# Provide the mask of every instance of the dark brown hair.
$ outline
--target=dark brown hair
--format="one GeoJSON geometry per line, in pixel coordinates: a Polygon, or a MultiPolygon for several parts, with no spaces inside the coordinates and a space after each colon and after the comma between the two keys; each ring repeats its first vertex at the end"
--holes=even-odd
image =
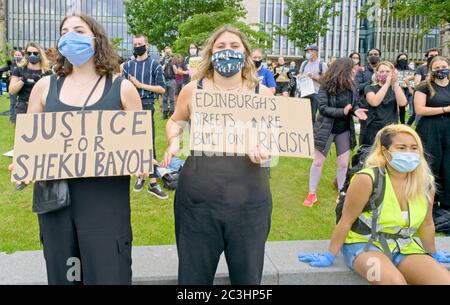
{"type": "Polygon", "coordinates": [[[349,58],[339,58],[332,64],[321,79],[321,85],[323,89],[327,91],[331,95],[337,95],[342,92],[346,90],[354,90],[354,84],[352,80],[353,61],[349,58]]]}
{"type": "MultiPolygon", "coordinates": [[[[93,33],[95,38],[94,43],[95,52],[94,57],[94,63],[97,74],[104,76],[105,75],[111,75],[120,72],[119,65],[119,58],[103,27],[93,18],[82,14],[75,14],[64,17],[60,25],[60,34],[64,24],[69,18],[78,17],[85,22],[93,33]]],[[[60,76],[67,76],[72,72],[73,66],[59,51],[56,63],[55,72],[60,76]]]]}

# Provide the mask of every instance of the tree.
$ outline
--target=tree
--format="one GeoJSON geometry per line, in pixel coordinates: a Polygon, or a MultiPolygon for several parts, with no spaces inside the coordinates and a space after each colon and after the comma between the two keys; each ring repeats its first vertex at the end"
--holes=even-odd
{"type": "Polygon", "coordinates": [[[395,0],[391,1],[385,0],[371,0],[364,6],[361,17],[371,18],[380,8],[385,9],[391,9],[393,15],[399,18],[406,19],[412,16],[418,16],[425,17],[425,20],[419,24],[418,35],[420,37],[430,32],[434,27],[439,27],[444,24],[450,23],[450,0],[395,0]]]}
{"type": "Polygon", "coordinates": [[[187,55],[188,48],[190,43],[194,42],[199,45],[203,45],[209,36],[218,28],[223,25],[229,24],[235,27],[245,34],[249,40],[252,47],[265,49],[269,47],[272,40],[272,37],[268,34],[251,27],[260,25],[249,25],[239,19],[245,17],[245,13],[234,8],[228,7],[222,11],[216,12],[197,14],[180,25],[180,35],[174,44],[174,51],[182,54],[187,55]]]}
{"type": "Polygon", "coordinates": [[[110,40],[115,50],[119,52],[120,51],[126,51],[126,49],[119,46],[123,43],[124,38],[114,37],[116,38],[110,38],[110,40]]]}
{"type": "Polygon", "coordinates": [[[172,46],[179,35],[179,26],[184,22],[196,14],[215,12],[219,12],[228,7],[234,8],[240,13],[246,12],[242,5],[242,0],[125,0],[127,23],[132,34],[144,34],[149,38],[150,42],[155,45],[160,49],[166,46],[172,46]]]}
{"type": "Polygon", "coordinates": [[[286,35],[290,40],[294,42],[297,47],[303,48],[308,45],[316,42],[318,36],[324,36],[328,30],[328,22],[329,18],[339,15],[339,12],[335,11],[334,8],[336,3],[341,2],[338,0],[286,0],[287,8],[286,14],[291,18],[286,29],[277,28],[276,34],[286,35]]]}

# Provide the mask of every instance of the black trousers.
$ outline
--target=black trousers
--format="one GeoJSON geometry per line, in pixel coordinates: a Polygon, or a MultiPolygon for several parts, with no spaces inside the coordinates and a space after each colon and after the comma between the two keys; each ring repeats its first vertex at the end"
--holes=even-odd
{"type": "Polygon", "coordinates": [[[366,130],[366,121],[364,120],[359,120],[360,126],[359,142],[360,146],[363,142],[363,140],[366,130]]]}
{"type": "MultiPolygon", "coordinates": [[[[155,114],[154,103],[152,99],[150,103],[149,100],[144,100],[143,101],[143,110],[147,110],[151,111],[152,117],[152,135],[153,153],[153,157],[156,161],[156,155],[155,136],[155,131],[154,112],[155,114]]],[[[158,178],[158,176],[156,174],[156,168],[153,164],[153,174],[152,174],[148,177],[153,178],[158,178]]]]}
{"type": "Polygon", "coordinates": [[[400,105],[399,110],[399,119],[401,124],[405,124],[406,112],[406,106],[401,107],[400,105]]]}
{"type": "Polygon", "coordinates": [[[48,284],[53,285],[101,284],[112,285],[118,284],[122,285],[131,284],[132,275],[131,260],[132,234],[130,220],[129,177],[112,177],[108,178],[75,179],[69,181],[71,201],[71,206],[62,210],[39,215],[39,220],[41,241],[43,245],[47,271],[48,284]]]}
{"type": "MultiPolygon", "coordinates": [[[[224,252],[229,271],[230,280],[232,285],[259,285],[261,282],[264,262],[265,244],[270,230],[272,203],[269,189],[263,190],[267,184],[256,177],[247,177],[249,181],[245,182],[236,177],[228,179],[223,176],[216,175],[205,178],[200,175],[193,175],[192,160],[188,159],[181,173],[174,204],[176,238],[179,261],[178,280],[179,285],[212,285],[221,254],[224,252]]],[[[264,181],[268,181],[266,169],[259,169],[265,177],[264,181]]]]}
{"type": "Polygon", "coordinates": [[[424,148],[428,158],[428,162],[434,176],[437,187],[437,191],[435,197],[435,202],[440,202],[441,208],[450,209],[450,115],[445,116],[422,116],[417,126],[417,131],[423,142],[424,148]]]}
{"type": "MultiPolygon", "coordinates": [[[[367,124],[363,134],[361,144],[368,145],[373,145],[377,132],[387,125],[377,125],[372,123],[368,125],[367,124]]],[[[396,123],[391,123],[394,124],[396,123]]]]}

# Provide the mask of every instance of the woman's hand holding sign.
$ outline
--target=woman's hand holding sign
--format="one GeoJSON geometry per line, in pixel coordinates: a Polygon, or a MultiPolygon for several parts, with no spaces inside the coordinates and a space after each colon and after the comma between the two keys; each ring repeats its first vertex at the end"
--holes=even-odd
{"type": "Polygon", "coordinates": [[[262,164],[268,161],[269,159],[269,153],[261,144],[257,144],[256,147],[249,152],[249,157],[251,161],[252,162],[256,164],[262,164]]]}

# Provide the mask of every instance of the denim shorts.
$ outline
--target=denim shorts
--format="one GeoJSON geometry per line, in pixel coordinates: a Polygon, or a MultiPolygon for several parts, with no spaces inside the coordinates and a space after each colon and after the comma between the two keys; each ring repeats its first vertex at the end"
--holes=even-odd
{"type": "MultiPolygon", "coordinates": [[[[353,263],[357,256],[363,252],[365,247],[366,243],[353,243],[351,244],[344,244],[341,250],[342,254],[343,254],[346,265],[352,270],[354,270],[353,263]]],[[[396,267],[408,256],[397,251],[392,253],[392,261],[396,267]]],[[[384,253],[381,249],[376,246],[372,244],[369,249],[369,251],[384,253]]]]}

